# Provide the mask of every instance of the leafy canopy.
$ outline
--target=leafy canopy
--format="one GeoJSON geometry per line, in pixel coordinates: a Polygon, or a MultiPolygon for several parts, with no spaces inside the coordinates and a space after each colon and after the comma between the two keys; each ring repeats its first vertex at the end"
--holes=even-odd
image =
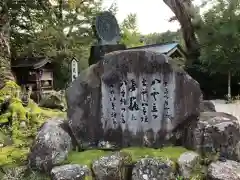
{"type": "Polygon", "coordinates": [[[212,73],[216,73],[217,72],[225,74],[229,71],[233,73],[237,73],[239,71],[240,63],[239,59],[240,55],[240,0],[218,0],[214,6],[203,15],[203,19],[204,23],[201,31],[198,33],[201,44],[201,58],[202,62],[210,68],[212,73]]]}

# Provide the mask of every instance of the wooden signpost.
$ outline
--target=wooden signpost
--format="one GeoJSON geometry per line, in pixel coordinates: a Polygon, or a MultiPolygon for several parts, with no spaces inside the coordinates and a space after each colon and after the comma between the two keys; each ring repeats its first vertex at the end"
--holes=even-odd
{"type": "Polygon", "coordinates": [[[74,58],[73,57],[71,64],[71,73],[72,81],[74,81],[78,76],[78,61],[74,58]]]}

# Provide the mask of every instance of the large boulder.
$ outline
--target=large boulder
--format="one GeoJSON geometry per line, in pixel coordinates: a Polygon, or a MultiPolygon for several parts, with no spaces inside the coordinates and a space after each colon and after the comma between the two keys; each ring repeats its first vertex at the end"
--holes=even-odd
{"type": "Polygon", "coordinates": [[[176,179],[176,174],[173,162],[169,160],[163,160],[152,158],[142,158],[144,159],[140,159],[135,165],[132,172],[132,180],[143,180],[158,179],[165,180],[176,179]]]}
{"type": "Polygon", "coordinates": [[[101,158],[94,161],[93,160],[92,166],[92,170],[94,175],[97,180],[124,180],[128,179],[128,169],[129,171],[128,165],[130,165],[132,161],[130,154],[122,152],[116,152],[116,153],[105,156],[102,156],[101,158]]]}
{"type": "Polygon", "coordinates": [[[208,178],[206,179],[213,180],[240,180],[240,163],[234,161],[228,160],[223,162],[219,161],[211,163],[208,168],[208,178]]]}
{"type": "Polygon", "coordinates": [[[179,124],[189,120],[196,120],[200,110],[200,104],[202,96],[199,84],[184,71],[176,65],[172,60],[161,54],[155,52],[143,50],[128,50],[126,51],[118,51],[105,55],[104,60],[97,63],[91,66],[83,72],[80,75],[70,86],[66,91],[66,95],[68,108],[67,112],[70,126],[80,146],[84,144],[93,144],[99,141],[108,141],[113,144],[121,146],[129,146],[131,145],[140,146],[144,145],[158,147],[163,144],[163,142],[169,138],[172,132],[179,124]]]}
{"type": "Polygon", "coordinates": [[[238,159],[239,155],[238,145],[240,140],[240,129],[238,119],[232,115],[221,112],[204,112],[200,114],[199,121],[198,120],[197,127],[193,130],[193,142],[192,144],[194,149],[197,149],[201,154],[212,153],[220,153],[220,157],[221,156],[225,158],[234,160],[238,159]]]}
{"type": "Polygon", "coordinates": [[[72,147],[72,141],[70,135],[61,127],[64,127],[64,120],[57,118],[52,118],[43,124],[39,131],[31,148],[31,151],[29,157],[29,164],[32,169],[47,172],[49,173],[53,167],[62,163],[66,158],[72,147]]]}

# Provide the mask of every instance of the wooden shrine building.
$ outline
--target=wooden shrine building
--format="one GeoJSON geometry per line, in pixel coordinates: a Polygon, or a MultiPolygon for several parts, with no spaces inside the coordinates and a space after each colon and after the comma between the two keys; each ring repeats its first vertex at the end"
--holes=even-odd
{"type": "Polygon", "coordinates": [[[127,49],[141,49],[152,50],[159,53],[164,54],[172,58],[182,58],[186,59],[186,54],[182,48],[179,43],[174,42],[171,42],[167,43],[163,43],[147,45],[130,48],[127,49]]]}
{"type": "Polygon", "coordinates": [[[38,104],[40,100],[42,93],[48,91],[52,91],[53,89],[53,68],[50,60],[45,57],[28,57],[24,58],[17,58],[16,60],[12,60],[12,70],[16,78],[17,82],[21,87],[31,91],[32,92],[31,96],[38,104]]]}

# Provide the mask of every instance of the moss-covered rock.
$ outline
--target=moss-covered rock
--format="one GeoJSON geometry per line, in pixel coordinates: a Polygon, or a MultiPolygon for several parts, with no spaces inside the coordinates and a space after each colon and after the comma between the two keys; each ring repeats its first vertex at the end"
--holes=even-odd
{"type": "Polygon", "coordinates": [[[167,180],[167,179],[171,180],[176,179],[177,175],[177,172],[175,168],[174,167],[174,162],[170,160],[165,160],[157,158],[152,158],[154,157],[150,158],[143,158],[137,161],[137,162],[134,166],[132,172],[132,180],[137,180],[156,179],[160,179],[167,180]]]}
{"type": "Polygon", "coordinates": [[[4,146],[9,144],[6,138],[7,137],[12,140],[12,145],[0,149],[1,153],[0,154],[0,165],[18,164],[19,162],[23,162],[26,158],[28,151],[28,147],[29,147],[39,128],[48,118],[55,116],[59,116],[64,117],[65,113],[55,110],[40,108],[34,101],[30,99],[28,105],[25,107],[22,102],[20,96],[21,98],[21,92],[20,88],[16,83],[12,81],[8,81],[2,89],[0,89],[0,104],[4,103],[7,99],[9,105],[4,108],[5,109],[0,111],[0,143],[4,146]]]}
{"type": "Polygon", "coordinates": [[[26,162],[26,156],[27,156],[29,152],[29,148],[26,148],[22,147],[22,148],[12,145],[10,146],[6,146],[2,148],[0,148],[0,166],[14,166],[21,165],[25,160],[26,162]]]}
{"type": "Polygon", "coordinates": [[[66,101],[64,95],[60,92],[52,91],[51,93],[47,94],[44,95],[39,103],[39,104],[40,107],[44,107],[54,109],[58,109],[63,111],[66,110],[66,101]]]}
{"type": "Polygon", "coordinates": [[[11,137],[6,133],[2,132],[0,128],[0,148],[4,147],[8,145],[11,145],[12,143],[11,137]]]}
{"type": "Polygon", "coordinates": [[[204,166],[201,163],[201,159],[200,155],[195,152],[188,151],[190,152],[186,152],[181,155],[178,160],[179,172],[184,178],[185,179],[204,179],[205,176],[206,178],[206,174],[204,166]]]}
{"type": "Polygon", "coordinates": [[[11,97],[19,97],[20,93],[20,87],[13,81],[10,81],[6,82],[4,87],[1,89],[0,90],[0,103],[1,103],[7,98],[10,96],[11,97]]]}
{"type": "Polygon", "coordinates": [[[92,169],[93,173],[98,180],[105,180],[109,179],[114,180],[124,180],[128,179],[129,169],[128,167],[131,163],[132,165],[132,159],[130,154],[125,152],[116,152],[101,157],[98,159],[93,161],[91,169],[92,169]]]}

